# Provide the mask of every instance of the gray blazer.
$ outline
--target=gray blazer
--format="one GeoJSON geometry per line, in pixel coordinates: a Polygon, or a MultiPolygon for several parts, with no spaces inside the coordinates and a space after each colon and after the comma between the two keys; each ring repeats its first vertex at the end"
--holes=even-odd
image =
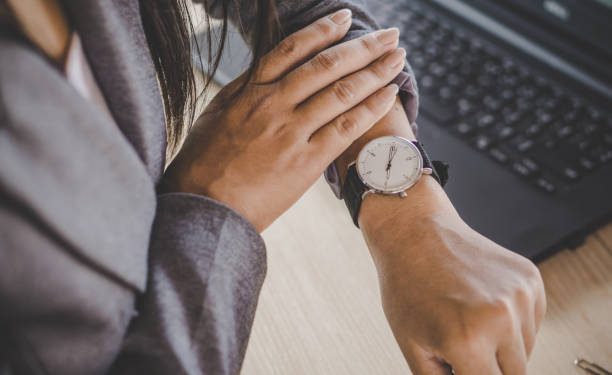
{"type": "MultiPolygon", "coordinates": [[[[83,42],[84,48],[113,116],[112,120],[94,105],[83,99],[45,59],[20,39],[0,32],[0,374],[90,374],[101,373],[228,374],[239,373],[266,267],[264,241],[248,222],[228,207],[206,197],[179,193],[156,195],[155,187],[163,173],[166,140],[163,109],[155,72],[141,24],[137,0],[64,0],[65,7],[83,42]]],[[[288,33],[338,8],[350,7],[356,16],[350,39],[378,26],[353,0],[288,0],[279,2],[280,17],[288,33]]],[[[252,1],[243,0],[239,8],[231,9],[234,20],[239,12],[246,25],[250,25],[252,1]]],[[[210,1],[206,5],[214,15],[221,1],[210,1]]]]}

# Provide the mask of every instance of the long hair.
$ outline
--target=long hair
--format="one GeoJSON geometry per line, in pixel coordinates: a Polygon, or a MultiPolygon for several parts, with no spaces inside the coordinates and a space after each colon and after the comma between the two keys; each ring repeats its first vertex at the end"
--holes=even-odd
{"type": "MultiPolygon", "coordinates": [[[[198,92],[192,65],[193,58],[200,58],[200,48],[195,37],[194,21],[187,3],[192,0],[139,0],[140,11],[144,29],[157,74],[164,105],[168,138],[167,156],[171,156],[176,150],[183,136],[187,132],[194,121],[197,102],[210,86],[212,77],[217,70],[227,40],[229,12],[231,7],[239,8],[238,0],[219,0],[221,5],[221,32],[214,35],[220,38],[217,50],[213,52],[211,17],[206,13],[203,21],[206,26],[208,38],[207,43],[208,55],[207,64],[209,73],[204,82],[203,88],[198,92]]],[[[234,93],[230,98],[240,93],[254,72],[260,59],[280,37],[280,29],[275,6],[273,0],[253,0],[254,25],[249,25],[252,60],[246,74],[247,79],[234,93]]],[[[23,38],[20,27],[5,0],[0,0],[0,31],[13,34],[23,38]]],[[[240,24],[244,24],[242,20],[238,20],[240,24]]]]}
{"type": "MultiPolygon", "coordinates": [[[[209,87],[214,74],[218,69],[222,53],[226,44],[228,29],[228,16],[231,4],[238,9],[237,0],[221,0],[221,32],[214,35],[220,38],[217,50],[213,51],[211,35],[213,35],[210,16],[206,13],[204,21],[207,32],[207,59],[208,73],[201,91],[197,93],[196,82],[192,66],[193,57],[200,58],[200,47],[194,37],[195,32],[194,21],[187,2],[192,0],[140,0],[140,12],[150,51],[152,55],[161,89],[166,115],[166,123],[168,138],[167,154],[171,155],[175,152],[183,136],[194,122],[197,101],[209,87]]],[[[252,59],[246,74],[250,79],[260,59],[279,38],[280,29],[273,0],[252,0],[255,13],[254,25],[249,25],[251,38],[250,43],[252,47],[251,55],[252,59]]],[[[234,93],[239,94],[248,80],[234,93]]]]}

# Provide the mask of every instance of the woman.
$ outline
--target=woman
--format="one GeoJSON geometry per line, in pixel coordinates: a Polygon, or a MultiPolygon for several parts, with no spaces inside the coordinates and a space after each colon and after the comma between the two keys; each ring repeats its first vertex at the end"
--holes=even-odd
{"type": "MultiPolygon", "coordinates": [[[[246,74],[223,90],[190,130],[183,118],[195,101],[185,3],[181,0],[99,2],[92,0],[5,0],[2,4],[3,31],[0,40],[1,191],[0,364],[6,373],[235,373],[239,371],[265,269],[265,249],[259,234],[297,199],[336,158],[338,169],[345,170],[356,140],[377,123],[400,135],[413,136],[407,121],[414,121],[416,101],[410,71],[404,68],[405,52],[398,48],[398,30],[371,32],[376,26],[363,10],[349,1],[290,1],[274,3],[270,1],[204,2],[211,13],[241,25],[254,50],[254,63],[246,74]],[[178,154],[165,174],[166,147],[178,154]],[[276,46],[279,36],[296,31],[276,46]],[[396,97],[402,88],[403,106],[396,97]],[[188,135],[180,148],[182,134],[188,135]]],[[[440,270],[440,284],[421,288],[429,299],[416,298],[429,309],[405,311],[389,291],[402,290],[415,301],[415,285],[425,285],[424,279],[383,278],[385,308],[402,349],[416,373],[447,373],[450,363],[456,373],[522,373],[544,310],[542,286],[537,272],[531,263],[481,238],[462,223],[439,188],[425,180],[416,190],[433,192],[433,199],[418,202],[421,212],[444,212],[437,220],[452,222],[453,254],[432,253],[427,268],[440,270]],[[452,327],[467,327],[488,344],[486,352],[470,345],[474,358],[464,361],[465,351],[453,349],[470,337],[452,327]],[[480,322],[495,322],[504,329],[488,330],[480,322]],[[465,272],[444,272],[462,265],[465,272]],[[423,334],[425,326],[438,334],[423,334]],[[433,305],[441,314],[429,314],[433,305]],[[446,304],[448,294],[457,298],[446,304]]],[[[383,262],[377,258],[382,275],[430,275],[426,268],[398,267],[403,261],[383,262]]],[[[400,231],[364,230],[372,248],[389,246],[395,236],[409,232],[404,225],[400,231]]],[[[362,227],[379,229],[386,220],[367,206],[397,204],[371,199],[364,202],[362,227]]],[[[434,235],[432,243],[409,241],[420,249],[445,249],[447,243],[434,235]]]]}

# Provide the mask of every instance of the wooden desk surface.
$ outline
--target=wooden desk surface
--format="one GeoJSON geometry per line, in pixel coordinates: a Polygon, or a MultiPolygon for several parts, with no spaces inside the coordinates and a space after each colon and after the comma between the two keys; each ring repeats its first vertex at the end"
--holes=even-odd
{"type": "MultiPolygon", "coordinates": [[[[333,198],[324,181],[319,181],[296,205],[264,233],[268,249],[268,274],[263,288],[243,369],[244,375],[259,374],[405,374],[410,373],[383,315],[374,266],[359,231],[351,225],[343,203],[333,198]]],[[[529,368],[529,374],[584,374],[572,364],[578,355],[612,370],[612,223],[588,237],[584,245],[575,251],[563,251],[540,264],[547,291],[548,309],[529,368]]]]}

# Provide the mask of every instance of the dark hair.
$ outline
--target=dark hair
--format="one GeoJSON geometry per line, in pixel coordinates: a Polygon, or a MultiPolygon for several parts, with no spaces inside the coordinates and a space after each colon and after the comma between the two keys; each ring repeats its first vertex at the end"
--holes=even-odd
{"type": "MultiPolygon", "coordinates": [[[[204,20],[207,29],[208,71],[202,90],[198,94],[192,65],[193,57],[200,59],[200,47],[194,37],[195,33],[194,24],[187,2],[192,0],[139,0],[140,12],[149,48],[155,65],[164,105],[168,138],[167,156],[171,156],[180,144],[183,135],[190,127],[194,121],[197,102],[209,87],[212,77],[218,68],[227,37],[230,7],[240,8],[239,0],[212,0],[220,3],[221,17],[221,34],[216,34],[220,39],[217,50],[213,51],[211,19],[207,13],[204,20]]],[[[234,95],[229,95],[228,100],[239,94],[253,74],[260,59],[279,38],[280,29],[275,6],[273,0],[253,0],[251,5],[254,16],[254,25],[244,25],[244,20],[238,19],[238,24],[249,30],[252,60],[246,74],[247,79],[234,91],[234,95]]],[[[0,30],[23,37],[14,15],[5,0],[0,0],[0,30]]]]}
{"type": "MultiPolygon", "coordinates": [[[[172,155],[179,145],[184,133],[188,131],[194,120],[197,101],[209,87],[212,77],[218,68],[227,37],[229,7],[234,6],[238,9],[239,5],[237,0],[221,0],[221,32],[217,50],[213,51],[211,23],[210,15],[206,14],[204,21],[207,29],[208,73],[203,88],[198,94],[192,66],[193,57],[200,58],[200,47],[195,39],[194,21],[187,5],[187,0],[140,0],[140,12],[149,47],[153,58],[159,81],[165,109],[168,138],[167,155],[172,155]]],[[[253,0],[254,25],[247,25],[249,30],[252,59],[246,77],[251,77],[260,59],[278,39],[280,30],[275,7],[273,0],[253,0]]],[[[234,94],[238,94],[246,85],[247,79],[234,94]]],[[[238,23],[244,25],[241,19],[238,23]]]]}

